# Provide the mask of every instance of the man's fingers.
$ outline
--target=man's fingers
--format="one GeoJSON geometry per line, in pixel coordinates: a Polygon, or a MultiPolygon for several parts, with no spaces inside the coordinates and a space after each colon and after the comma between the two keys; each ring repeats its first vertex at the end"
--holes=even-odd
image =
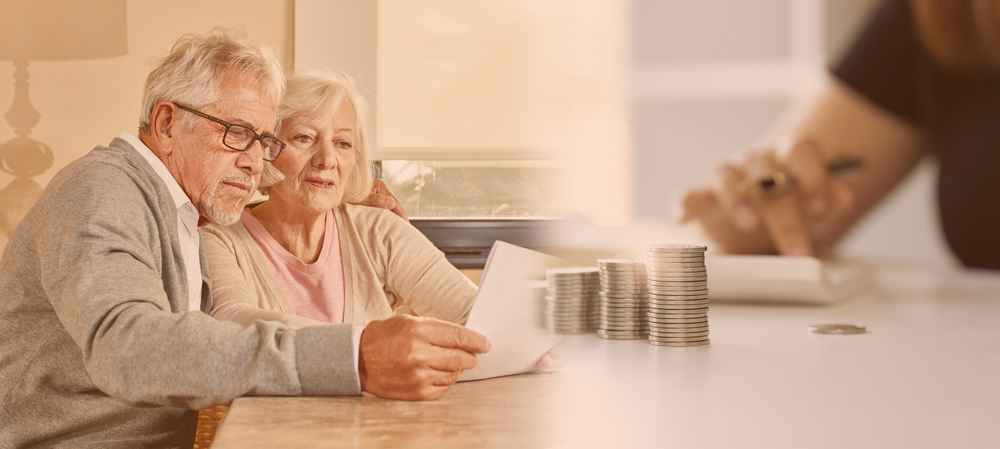
{"type": "Polygon", "coordinates": [[[801,214],[795,192],[786,192],[779,197],[771,198],[763,198],[758,201],[758,206],[765,225],[774,242],[776,249],[780,254],[794,256],[809,256],[813,254],[810,235],[801,214]]]}
{"type": "Polygon", "coordinates": [[[481,334],[454,323],[440,320],[432,320],[428,319],[421,323],[423,331],[422,334],[430,344],[441,347],[459,349],[473,354],[489,352],[490,344],[487,338],[481,334]]]}
{"type": "Polygon", "coordinates": [[[456,383],[462,371],[449,371],[433,370],[431,385],[448,387],[456,383]]]}
{"type": "Polygon", "coordinates": [[[458,372],[463,370],[475,368],[477,364],[477,360],[475,356],[463,350],[448,348],[435,348],[435,354],[433,354],[428,362],[428,366],[436,370],[450,372],[458,372]]]}

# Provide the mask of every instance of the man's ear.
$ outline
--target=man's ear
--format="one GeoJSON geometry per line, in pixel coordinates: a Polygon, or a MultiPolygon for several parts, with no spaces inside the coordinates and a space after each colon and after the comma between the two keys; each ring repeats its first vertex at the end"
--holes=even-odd
{"type": "Polygon", "coordinates": [[[150,129],[151,137],[161,145],[157,146],[169,154],[172,150],[172,146],[173,134],[178,130],[179,124],[177,113],[177,108],[170,102],[162,101],[157,103],[154,109],[150,125],[150,129]]]}

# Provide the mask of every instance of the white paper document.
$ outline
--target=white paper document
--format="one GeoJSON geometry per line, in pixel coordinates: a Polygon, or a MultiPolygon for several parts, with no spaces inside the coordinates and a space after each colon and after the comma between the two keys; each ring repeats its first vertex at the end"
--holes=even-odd
{"type": "Polygon", "coordinates": [[[735,256],[710,254],[705,257],[709,275],[708,285],[713,301],[728,302],[774,302],[831,304],[871,290],[875,282],[875,271],[873,267],[859,262],[845,261],[824,261],[810,257],[772,256],[735,256]]]}
{"type": "Polygon", "coordinates": [[[486,336],[491,342],[491,352],[478,356],[478,366],[463,373],[459,380],[468,381],[515,374],[531,371],[538,359],[559,342],[559,337],[546,329],[544,321],[544,282],[546,269],[559,266],[560,262],[557,258],[500,241],[496,241],[490,253],[482,277],[477,297],[466,326],[486,336]]]}

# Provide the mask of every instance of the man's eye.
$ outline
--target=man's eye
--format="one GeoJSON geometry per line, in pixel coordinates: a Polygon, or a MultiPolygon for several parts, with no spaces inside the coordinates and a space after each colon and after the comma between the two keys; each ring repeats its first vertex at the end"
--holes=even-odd
{"type": "Polygon", "coordinates": [[[296,135],[293,139],[294,142],[302,144],[311,144],[314,140],[314,139],[311,135],[299,134],[301,135],[296,135]]]}
{"type": "Polygon", "coordinates": [[[353,144],[348,141],[340,140],[335,142],[335,144],[338,148],[345,149],[351,149],[353,148],[353,144]]]}

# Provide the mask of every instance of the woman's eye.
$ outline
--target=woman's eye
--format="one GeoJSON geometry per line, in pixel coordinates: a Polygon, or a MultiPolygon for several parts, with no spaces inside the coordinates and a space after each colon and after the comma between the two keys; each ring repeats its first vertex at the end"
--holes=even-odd
{"type": "Polygon", "coordinates": [[[314,139],[311,135],[299,134],[301,135],[296,135],[293,139],[293,141],[299,144],[309,145],[310,144],[314,141],[314,139]]]}
{"type": "Polygon", "coordinates": [[[337,140],[339,141],[335,141],[335,145],[339,148],[344,149],[351,149],[353,148],[353,144],[351,142],[343,140],[337,140]]]}

